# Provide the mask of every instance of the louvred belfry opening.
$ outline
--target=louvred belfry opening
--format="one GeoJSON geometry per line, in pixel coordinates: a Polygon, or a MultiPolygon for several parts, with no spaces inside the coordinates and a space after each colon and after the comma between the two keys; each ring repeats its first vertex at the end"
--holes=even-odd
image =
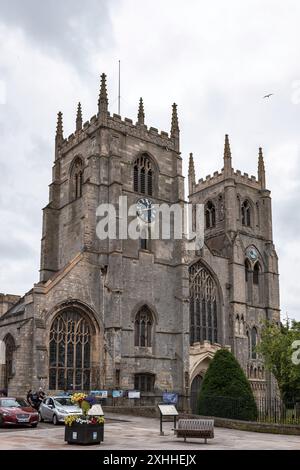
{"type": "Polygon", "coordinates": [[[137,158],[134,164],[134,174],[133,178],[134,182],[134,191],[140,193],[151,196],[153,195],[153,169],[152,162],[146,154],[144,154],[137,158]]]}

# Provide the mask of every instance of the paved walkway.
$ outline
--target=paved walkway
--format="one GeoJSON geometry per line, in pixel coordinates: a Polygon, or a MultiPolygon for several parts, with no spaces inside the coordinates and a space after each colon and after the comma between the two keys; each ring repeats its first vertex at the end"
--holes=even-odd
{"type": "Polygon", "coordinates": [[[277,449],[294,450],[300,450],[300,436],[292,436],[258,433],[219,428],[215,428],[215,438],[206,444],[203,439],[191,439],[184,443],[182,439],[177,439],[172,430],[173,422],[163,422],[164,437],[159,435],[159,420],[155,419],[111,414],[107,414],[104,432],[104,441],[101,445],[87,446],[68,445],[64,440],[64,426],[45,425],[41,422],[37,429],[1,429],[0,438],[0,449],[48,449],[81,450],[98,449],[102,450],[131,449],[136,450],[140,449],[151,450],[159,449],[166,450],[208,450],[213,449],[236,450],[250,449],[261,450],[277,449]]]}

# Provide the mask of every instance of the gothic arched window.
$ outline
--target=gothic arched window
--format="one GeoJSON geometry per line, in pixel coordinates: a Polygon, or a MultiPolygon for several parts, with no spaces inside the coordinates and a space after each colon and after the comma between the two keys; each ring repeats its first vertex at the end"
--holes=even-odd
{"type": "Polygon", "coordinates": [[[251,344],[250,337],[248,329],[246,333],[247,339],[248,353],[248,357],[250,360],[251,356],[251,344]]]}
{"type": "Polygon", "coordinates": [[[81,158],[77,156],[72,165],[71,174],[71,188],[72,200],[76,200],[82,196],[83,176],[83,162],[81,158]]]}
{"type": "Polygon", "coordinates": [[[253,273],[253,284],[255,285],[259,285],[260,266],[259,262],[257,261],[254,266],[253,273]]]}
{"type": "Polygon", "coordinates": [[[245,265],[245,279],[246,297],[246,301],[250,301],[252,297],[252,289],[251,276],[252,278],[251,264],[249,260],[247,258],[245,261],[244,267],[245,265]]]}
{"type": "Polygon", "coordinates": [[[148,307],[144,305],[139,311],[136,316],[135,321],[135,346],[142,347],[151,347],[152,343],[152,330],[153,320],[152,315],[148,307]]]}
{"type": "Polygon", "coordinates": [[[8,335],[4,338],[5,348],[5,388],[8,388],[8,385],[9,379],[13,377],[14,373],[14,352],[16,348],[14,339],[11,334],[6,334],[8,335]]]}
{"type": "Polygon", "coordinates": [[[208,201],[205,206],[205,214],[206,228],[210,228],[215,226],[216,220],[215,211],[216,213],[214,204],[210,201],[208,201]]]}
{"type": "Polygon", "coordinates": [[[245,262],[245,281],[246,283],[249,282],[250,278],[251,265],[248,259],[246,259],[245,262]]]}
{"type": "Polygon", "coordinates": [[[134,191],[140,193],[151,196],[153,195],[153,167],[152,163],[147,154],[143,154],[135,160],[134,165],[134,173],[133,177],[134,185],[134,191]]]}
{"type": "Polygon", "coordinates": [[[65,310],[56,316],[51,326],[49,342],[49,390],[90,390],[91,361],[91,326],[89,321],[76,310],[65,310]]]}
{"type": "Polygon", "coordinates": [[[218,341],[218,336],[217,287],[215,282],[210,273],[198,262],[190,267],[190,343],[191,345],[197,342],[202,342],[207,339],[213,343],[218,341]]]}
{"type": "Polygon", "coordinates": [[[257,343],[257,330],[254,326],[251,331],[251,357],[252,359],[256,359],[257,357],[256,349],[257,343]]]}
{"type": "Polygon", "coordinates": [[[251,226],[251,208],[250,204],[248,200],[245,200],[242,205],[241,210],[242,225],[247,226],[251,226]]]}
{"type": "Polygon", "coordinates": [[[263,279],[261,265],[259,261],[256,261],[256,262],[253,269],[253,298],[254,302],[259,303],[261,303],[263,298],[263,279]]]}

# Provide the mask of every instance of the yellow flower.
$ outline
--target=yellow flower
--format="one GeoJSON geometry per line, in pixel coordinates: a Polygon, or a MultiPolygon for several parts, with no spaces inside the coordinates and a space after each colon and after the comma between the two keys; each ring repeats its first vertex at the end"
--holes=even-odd
{"type": "Polygon", "coordinates": [[[83,401],[87,396],[85,393],[77,392],[79,393],[74,393],[71,397],[72,404],[73,403],[79,403],[83,401]]]}
{"type": "Polygon", "coordinates": [[[65,420],[64,421],[67,426],[72,426],[72,424],[76,421],[77,417],[78,416],[72,415],[65,417],[65,420]]]}

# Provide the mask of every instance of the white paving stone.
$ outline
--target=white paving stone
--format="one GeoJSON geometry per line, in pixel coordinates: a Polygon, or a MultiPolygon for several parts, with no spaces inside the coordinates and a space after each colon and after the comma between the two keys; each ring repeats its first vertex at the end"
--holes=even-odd
{"type": "Polygon", "coordinates": [[[164,437],[159,435],[159,419],[118,415],[106,415],[116,421],[106,420],[104,432],[104,442],[99,446],[79,446],[69,445],[64,442],[64,426],[43,427],[43,425],[36,429],[8,430],[1,430],[0,437],[0,449],[31,449],[43,449],[88,450],[94,449],[105,450],[129,449],[138,450],[153,450],[157,449],[166,450],[210,450],[214,449],[241,450],[247,449],[258,450],[300,450],[300,436],[270,434],[250,432],[221,428],[215,428],[215,438],[204,445],[204,439],[191,439],[186,442],[175,437],[172,430],[173,422],[163,422],[164,437]]]}

